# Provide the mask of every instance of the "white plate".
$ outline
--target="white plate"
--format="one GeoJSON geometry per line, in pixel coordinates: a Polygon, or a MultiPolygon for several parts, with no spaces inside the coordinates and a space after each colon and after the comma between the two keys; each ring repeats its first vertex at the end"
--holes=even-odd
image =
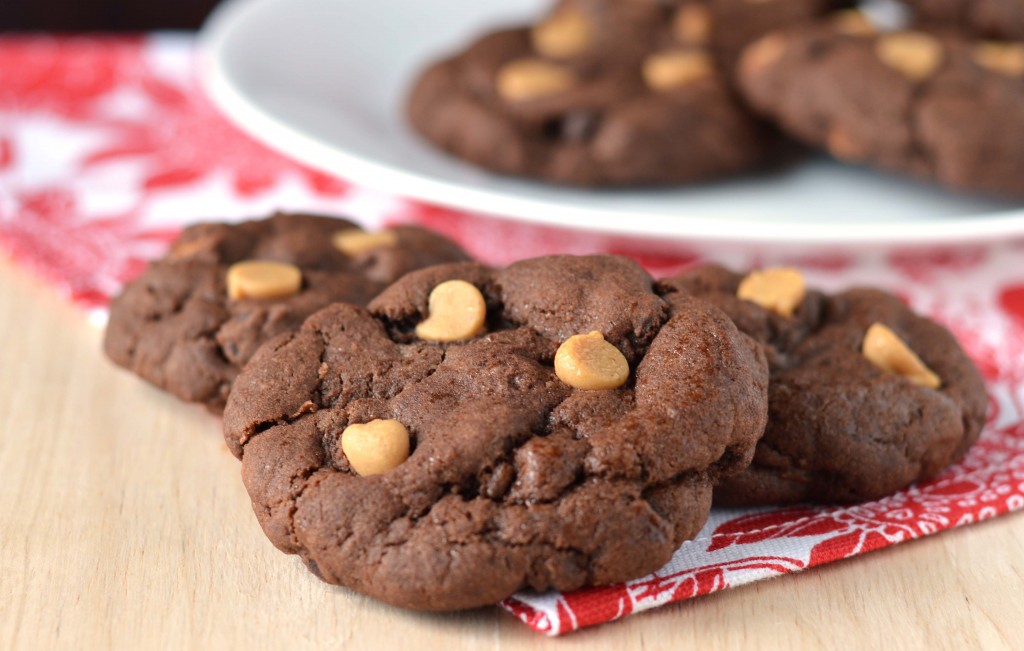
{"type": "Polygon", "coordinates": [[[371,188],[456,208],[534,222],[630,234],[714,242],[896,244],[978,241],[1024,234],[1024,209],[1018,204],[953,195],[936,188],[817,158],[789,171],[693,187],[659,191],[596,191],[568,189],[492,175],[438,152],[414,134],[403,119],[404,95],[417,70],[426,62],[467,42],[471,37],[499,24],[528,21],[542,10],[545,0],[237,0],[221,8],[204,28],[201,39],[203,84],[217,105],[242,129],[286,155],[371,188]]]}

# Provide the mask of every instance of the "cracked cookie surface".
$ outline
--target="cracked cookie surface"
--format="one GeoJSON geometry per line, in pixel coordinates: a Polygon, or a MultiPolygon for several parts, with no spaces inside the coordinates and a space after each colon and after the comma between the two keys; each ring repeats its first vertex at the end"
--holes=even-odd
{"type": "Polygon", "coordinates": [[[427,610],[454,610],[494,603],[521,589],[572,589],[640,577],[662,566],[683,541],[695,536],[709,515],[712,481],[747,465],[766,418],[767,366],[760,348],[715,307],[693,298],[667,303],[653,291],[653,280],[631,260],[610,256],[556,256],[520,262],[500,271],[469,263],[438,266],[410,274],[383,292],[367,309],[336,304],[310,317],[299,331],[270,340],[240,375],[225,412],[225,438],[242,463],[242,475],[261,525],[272,542],[285,552],[299,554],[317,576],[399,606],[427,610]],[[447,344],[417,338],[416,325],[427,318],[433,288],[454,279],[474,285],[488,305],[485,331],[470,339],[447,344]],[[629,377],[618,389],[576,390],[557,377],[553,361],[562,342],[581,333],[605,339],[629,364],[629,377]],[[398,421],[410,434],[409,458],[381,474],[359,476],[339,443],[350,424],[398,421]]]}
{"type": "Polygon", "coordinates": [[[331,303],[339,301],[367,304],[377,293],[406,272],[434,264],[468,259],[456,245],[433,233],[415,227],[399,227],[386,232],[395,236],[383,245],[350,254],[342,253],[331,241],[338,232],[359,232],[355,224],[346,220],[305,214],[278,214],[266,219],[233,224],[207,223],[187,227],[164,259],[154,262],[113,301],[103,347],[110,359],[151,383],[186,401],[202,403],[213,412],[221,412],[236,374],[265,340],[298,327],[307,316],[331,303]],[[228,269],[245,260],[273,261],[295,266],[301,274],[301,285],[294,294],[272,298],[229,298],[228,269]]]}
{"type": "Polygon", "coordinates": [[[768,424],[751,466],[737,475],[723,479],[715,490],[715,504],[748,505],[802,502],[855,502],[884,497],[915,481],[931,478],[962,457],[979,436],[987,411],[987,394],[980,374],[947,329],[914,313],[894,296],[874,289],[855,289],[829,296],[810,289],[792,315],[784,317],[736,295],[743,277],[718,266],[705,266],[659,284],[669,302],[673,296],[698,296],[716,305],[733,319],[739,328],[764,346],[770,369],[768,424]],[[919,386],[902,376],[882,371],[860,352],[868,329],[877,322],[894,331],[938,376],[942,385],[937,389],[919,386]]]}
{"type": "Polygon", "coordinates": [[[408,99],[407,113],[413,126],[429,140],[449,153],[500,173],[537,178],[564,184],[599,186],[679,184],[730,176],[768,163],[790,154],[775,132],[750,114],[734,96],[727,71],[741,46],[764,31],[817,15],[835,3],[829,0],[777,0],[755,4],[738,0],[683,2],[569,0],[556,5],[551,15],[533,28],[508,29],[486,35],[455,56],[433,64],[419,76],[408,99]]]}
{"type": "Polygon", "coordinates": [[[830,19],[814,25],[773,33],[747,47],[738,67],[739,86],[751,106],[796,139],[825,149],[839,160],[872,166],[939,183],[956,190],[1019,197],[1024,196],[1024,151],[1017,136],[1024,131],[1024,45],[1017,43],[986,43],[949,31],[922,31],[874,33],[860,25],[830,19]]]}

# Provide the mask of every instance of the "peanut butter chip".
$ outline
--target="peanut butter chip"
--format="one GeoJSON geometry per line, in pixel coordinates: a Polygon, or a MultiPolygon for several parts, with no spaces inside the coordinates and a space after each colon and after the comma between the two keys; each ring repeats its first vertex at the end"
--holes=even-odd
{"type": "Polygon", "coordinates": [[[520,59],[506,64],[497,72],[496,85],[499,95],[507,101],[522,102],[554,95],[570,89],[575,84],[575,79],[571,72],[560,66],[538,59],[520,59]]]}
{"type": "Polygon", "coordinates": [[[542,55],[553,58],[566,58],[578,55],[588,49],[592,41],[592,29],[590,23],[582,12],[571,8],[565,8],[557,11],[546,20],[533,28],[531,35],[534,49],[542,55]]]}
{"type": "Polygon", "coordinates": [[[299,291],[302,281],[302,274],[299,268],[291,264],[271,261],[257,261],[252,260],[234,263],[227,271],[227,286],[229,298],[233,300],[284,298],[295,294],[299,291]]]}
{"type": "Polygon", "coordinates": [[[790,317],[803,300],[806,293],[804,278],[797,269],[783,267],[777,267],[751,273],[741,281],[737,293],[738,298],[753,302],[784,317],[790,317]]]}
{"type": "Polygon", "coordinates": [[[874,365],[886,372],[903,376],[915,384],[934,389],[941,387],[941,380],[892,330],[880,323],[876,323],[868,328],[862,346],[862,354],[874,365]]]}
{"type": "Polygon", "coordinates": [[[397,242],[397,235],[392,231],[386,230],[373,233],[356,228],[340,230],[332,235],[332,245],[343,253],[350,256],[357,256],[373,250],[395,246],[397,242]]]}
{"type": "Polygon", "coordinates": [[[616,389],[623,385],[629,377],[630,369],[627,361],[621,352],[614,346],[606,341],[600,332],[594,331],[584,335],[574,335],[561,344],[555,353],[554,364],[556,374],[562,381],[573,387],[586,390],[599,390],[616,389]]]}
{"type": "Polygon", "coordinates": [[[643,65],[643,76],[648,86],[655,90],[664,91],[680,88],[694,82],[711,76],[714,72],[714,66],[711,59],[707,54],[699,52],[670,52],[648,56],[643,65]]]}
{"type": "Polygon", "coordinates": [[[1013,77],[1024,77],[1024,44],[1017,43],[982,42],[974,48],[973,57],[975,63],[983,68],[1005,75],[1013,77]]]}
{"type": "Polygon", "coordinates": [[[201,253],[215,249],[220,239],[215,236],[208,236],[184,242],[179,241],[174,244],[169,252],[168,257],[177,260],[191,258],[201,253]]]}
{"type": "Polygon", "coordinates": [[[923,81],[932,75],[943,62],[943,48],[941,43],[933,37],[919,32],[904,32],[881,36],[876,44],[876,54],[885,64],[897,70],[910,80],[923,81]]]}
{"type": "Polygon", "coordinates": [[[840,11],[834,13],[832,17],[834,25],[839,33],[850,36],[873,36],[877,31],[874,25],[866,15],[860,11],[855,9],[848,9],[840,11]]]}
{"type": "Polygon", "coordinates": [[[353,424],[346,427],[341,436],[341,447],[352,469],[361,476],[366,476],[382,474],[398,466],[408,458],[410,447],[410,437],[407,428],[397,420],[387,419],[377,419],[364,424],[353,424]]]}
{"type": "Polygon", "coordinates": [[[483,330],[486,317],[486,302],[480,290],[470,283],[463,280],[450,280],[439,284],[431,291],[428,301],[429,316],[415,327],[416,335],[421,339],[444,342],[460,341],[474,337],[483,330]]]}
{"type": "Polygon", "coordinates": [[[743,51],[739,66],[743,77],[760,74],[775,65],[783,56],[788,46],[786,38],[782,34],[774,33],[761,38],[743,51]]]}
{"type": "Polygon", "coordinates": [[[702,3],[684,5],[676,12],[672,24],[672,32],[675,39],[684,44],[695,45],[706,45],[710,40],[712,24],[712,18],[709,9],[702,3]]]}

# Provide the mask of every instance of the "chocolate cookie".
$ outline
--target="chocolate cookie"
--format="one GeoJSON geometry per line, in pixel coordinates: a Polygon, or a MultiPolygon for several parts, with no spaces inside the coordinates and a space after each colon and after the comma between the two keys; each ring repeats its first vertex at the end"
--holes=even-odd
{"type": "Polygon", "coordinates": [[[957,34],[917,31],[875,34],[864,21],[829,21],[766,36],[746,50],[739,66],[740,87],[754,108],[774,120],[786,132],[804,142],[826,148],[834,157],[940,182],[949,188],[1024,197],[1024,150],[1015,134],[1024,133],[1024,43],[1004,44],[978,42],[957,34]]]}
{"type": "Polygon", "coordinates": [[[350,221],[312,215],[277,214],[267,219],[236,224],[205,223],[187,227],[164,259],[154,262],[113,301],[103,347],[111,360],[184,400],[203,403],[213,412],[221,412],[237,372],[265,340],[298,327],[307,316],[333,302],[344,301],[364,305],[382,289],[408,271],[443,262],[468,259],[455,244],[433,233],[414,227],[401,227],[367,234],[350,221]]]}
{"type": "Polygon", "coordinates": [[[681,45],[701,46],[709,49],[728,71],[744,47],[769,32],[811,21],[832,11],[851,4],[851,0],[649,0],[562,0],[556,4],[547,19],[532,30],[533,44],[540,54],[558,59],[577,53],[566,51],[565,42],[584,50],[589,45],[588,56],[615,59],[631,58],[641,60],[651,52],[651,34],[661,41],[655,45],[668,48],[681,45]]]}
{"type": "Polygon", "coordinates": [[[693,7],[705,7],[710,22],[709,37],[715,53],[728,70],[732,70],[742,50],[749,44],[770,32],[810,22],[835,10],[851,4],[850,0],[765,0],[761,1],[741,0],[706,0],[702,2],[680,2],[675,3],[681,7],[679,15],[694,11],[693,7]]]}
{"type": "Polygon", "coordinates": [[[434,144],[463,159],[501,173],[576,185],[607,186],[677,184],[728,176],[766,164],[775,152],[776,135],[738,103],[713,53],[713,16],[703,3],[687,3],[675,8],[652,1],[574,0],[560,4],[546,20],[535,27],[503,30],[483,37],[460,54],[430,66],[417,80],[408,102],[407,112],[412,125],[434,144]]]}
{"type": "Polygon", "coordinates": [[[570,590],[642,576],[664,564],[679,545],[699,531],[709,512],[713,480],[747,465],[766,418],[767,365],[759,348],[712,305],[687,297],[666,304],[652,289],[652,279],[626,258],[553,256],[525,261],[497,271],[471,263],[443,265],[412,273],[382,293],[367,309],[337,304],[313,315],[298,331],[268,341],[239,376],[224,415],[227,445],[242,459],[242,475],[263,530],[280,550],[300,555],[317,576],[399,606],[425,610],[454,610],[494,603],[522,588],[570,590]]]}
{"type": "Polygon", "coordinates": [[[966,30],[974,35],[993,38],[1024,39],[1024,1],[1020,0],[906,0],[915,11],[919,20],[966,30]]]}
{"type": "Polygon", "coordinates": [[[763,345],[770,365],[769,420],[751,466],[736,476],[723,479],[714,492],[716,505],[751,505],[799,502],[853,502],[880,498],[919,480],[931,478],[962,457],[978,437],[986,417],[987,396],[980,374],[946,328],[915,314],[894,296],[874,289],[855,289],[830,296],[804,289],[802,277],[794,270],[773,270],[744,277],[717,266],[706,266],[658,284],[668,300],[697,296],[714,304],[731,317],[738,327],[763,345]]]}

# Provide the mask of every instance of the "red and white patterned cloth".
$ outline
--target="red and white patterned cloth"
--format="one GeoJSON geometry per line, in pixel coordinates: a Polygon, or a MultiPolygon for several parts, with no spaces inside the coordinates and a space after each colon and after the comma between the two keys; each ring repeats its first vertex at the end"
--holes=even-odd
{"type": "Polygon", "coordinates": [[[983,436],[964,461],[937,479],[875,502],[853,506],[716,510],[700,535],[680,548],[670,563],[655,574],[626,584],[568,593],[518,594],[502,605],[534,629],[554,636],[668,603],[819,565],[1024,508],[1024,241],[950,249],[877,251],[870,254],[782,256],[769,250],[709,255],[698,248],[539,227],[456,213],[364,190],[294,163],[267,150],[228,125],[199,93],[193,71],[193,40],[182,36],[143,38],[0,38],[0,248],[101,320],[110,297],[152,258],[161,255],[182,225],[202,219],[233,219],[263,215],[276,208],[318,210],[349,214],[369,226],[398,222],[417,222],[452,236],[483,261],[496,264],[545,253],[614,252],[634,256],[656,276],[672,273],[708,257],[739,267],[781,262],[801,266],[812,283],[829,290],[857,283],[877,284],[894,291],[953,330],[986,375],[992,412],[983,436]]]}

